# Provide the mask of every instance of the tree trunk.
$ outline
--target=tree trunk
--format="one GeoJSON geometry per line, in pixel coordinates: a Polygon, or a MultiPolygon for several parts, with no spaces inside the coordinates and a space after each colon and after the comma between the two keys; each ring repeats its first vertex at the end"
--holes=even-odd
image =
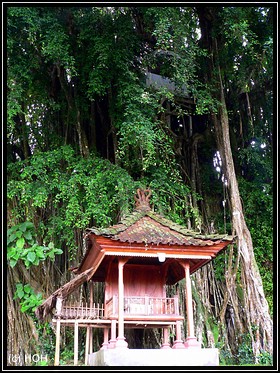
{"type": "MultiPolygon", "coordinates": [[[[261,348],[272,354],[272,341],[273,329],[272,320],[269,313],[269,309],[267,301],[265,297],[261,278],[254,255],[253,246],[251,235],[244,218],[243,210],[232,155],[229,132],[229,123],[219,62],[219,55],[217,38],[211,36],[216,19],[215,15],[217,11],[210,8],[198,7],[199,18],[202,31],[202,41],[208,50],[211,57],[209,61],[208,77],[215,92],[213,97],[219,101],[218,112],[211,114],[215,129],[218,149],[221,155],[224,174],[226,178],[226,185],[228,189],[232,215],[232,223],[233,233],[238,236],[237,244],[238,256],[240,253],[241,275],[242,285],[244,296],[245,324],[252,339],[252,345],[254,353],[257,358],[261,348]]],[[[233,284],[231,280],[231,288],[233,284]]]]}
{"type": "Polygon", "coordinates": [[[212,117],[214,124],[217,137],[218,148],[222,159],[223,168],[228,186],[230,201],[232,212],[232,221],[233,233],[237,235],[238,239],[237,245],[237,249],[241,256],[241,272],[244,294],[244,307],[246,311],[246,316],[253,344],[254,353],[258,355],[261,345],[259,330],[263,336],[263,344],[265,349],[272,353],[272,321],[270,316],[267,302],[264,294],[262,281],[254,255],[252,239],[244,217],[239,190],[234,167],[229,136],[229,127],[228,118],[221,80],[220,100],[222,104],[218,114],[213,114],[212,117]],[[254,327],[255,333],[252,330],[254,327]]]}

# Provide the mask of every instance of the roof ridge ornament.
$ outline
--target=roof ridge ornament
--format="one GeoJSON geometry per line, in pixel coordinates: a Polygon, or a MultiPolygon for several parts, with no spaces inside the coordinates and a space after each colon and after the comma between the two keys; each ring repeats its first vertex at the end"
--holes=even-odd
{"type": "Polygon", "coordinates": [[[135,194],[134,198],[136,202],[135,207],[136,210],[139,211],[149,211],[151,210],[150,201],[150,197],[152,193],[151,189],[150,188],[144,189],[138,188],[137,191],[137,197],[135,194]]]}

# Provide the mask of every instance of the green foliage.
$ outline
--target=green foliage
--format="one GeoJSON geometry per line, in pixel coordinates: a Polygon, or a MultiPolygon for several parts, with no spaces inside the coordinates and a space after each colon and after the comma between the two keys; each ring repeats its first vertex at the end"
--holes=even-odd
{"type": "Polygon", "coordinates": [[[234,356],[230,350],[226,350],[223,348],[220,349],[220,365],[225,366],[269,366],[273,365],[273,360],[271,355],[267,352],[263,350],[256,356],[254,355],[252,347],[252,341],[249,333],[241,335],[241,342],[238,346],[237,352],[234,356]]]}
{"type": "Polygon", "coordinates": [[[62,253],[61,249],[54,249],[58,245],[63,248],[67,256],[72,260],[77,261],[77,254],[78,246],[74,236],[80,231],[90,226],[108,226],[118,221],[120,217],[133,209],[134,205],[133,197],[137,188],[150,186],[153,191],[152,201],[155,205],[155,209],[177,222],[185,224],[187,217],[192,217],[195,213],[189,206],[190,189],[183,183],[179,173],[175,168],[162,164],[157,167],[149,168],[149,174],[136,183],[123,169],[109,162],[93,155],[86,159],[76,156],[70,146],[66,146],[49,152],[37,153],[29,160],[9,165],[8,202],[17,199],[16,208],[10,210],[15,217],[21,211],[26,211],[27,218],[32,218],[33,214],[42,211],[45,219],[38,222],[36,230],[37,238],[44,242],[50,242],[50,244],[39,245],[35,238],[34,228],[31,223],[13,226],[8,233],[8,256],[11,266],[15,266],[18,260],[22,260],[27,267],[34,265],[49,258],[53,260],[56,254],[62,253]]]}
{"type": "Polygon", "coordinates": [[[247,364],[254,364],[255,362],[255,358],[253,352],[252,345],[252,341],[249,333],[241,336],[241,342],[238,347],[238,351],[235,357],[237,359],[237,363],[240,365],[247,364]]]}
{"type": "Polygon", "coordinates": [[[38,8],[28,7],[8,7],[7,28],[7,80],[8,92],[7,109],[8,129],[7,133],[9,142],[12,142],[16,137],[22,139],[21,129],[16,126],[15,119],[17,115],[27,115],[28,111],[27,105],[32,104],[36,99],[46,100],[42,87],[46,80],[45,70],[41,69],[38,56],[38,47],[40,31],[40,13],[38,8]]]}
{"type": "MultiPolygon", "coordinates": [[[[38,153],[29,160],[8,165],[10,180],[8,184],[8,200],[11,201],[16,198],[18,202],[12,213],[16,215],[17,211],[26,210],[26,214],[31,217],[39,209],[45,213],[45,219],[38,224],[37,233],[45,242],[56,242],[61,246],[64,239],[75,257],[76,249],[74,235],[75,229],[83,229],[92,225],[105,226],[116,220],[118,216],[129,209],[130,201],[135,191],[133,179],[120,168],[113,165],[108,161],[93,156],[87,159],[76,157],[72,148],[66,146],[50,152],[38,153]]],[[[20,253],[16,248],[16,243],[19,238],[18,245],[22,248],[28,245],[20,254],[30,265],[39,260],[43,260],[47,257],[52,257],[56,252],[52,244],[45,247],[36,244],[30,234],[21,230],[21,225],[9,230],[9,257],[14,265],[20,253]]]]}
{"type": "Polygon", "coordinates": [[[123,84],[122,91],[118,98],[121,102],[125,100],[126,104],[121,115],[120,114],[116,124],[119,129],[118,134],[119,138],[118,151],[117,155],[124,166],[129,172],[133,171],[135,175],[147,170],[151,165],[155,163],[157,156],[157,149],[162,143],[163,136],[154,120],[158,103],[152,95],[139,86],[130,84],[123,84]]]}
{"type": "Polygon", "coordinates": [[[20,300],[21,312],[24,312],[32,314],[35,310],[42,302],[43,301],[42,294],[40,293],[35,294],[35,293],[32,287],[28,284],[24,285],[20,283],[19,283],[17,284],[16,285],[16,291],[14,297],[14,299],[18,299],[20,300]]]}
{"type": "Polygon", "coordinates": [[[65,365],[72,365],[73,363],[74,355],[73,348],[71,349],[72,348],[67,349],[69,348],[65,349],[61,352],[60,361],[59,360],[60,365],[64,366],[65,365]]]}
{"type": "Polygon", "coordinates": [[[134,34],[130,18],[125,12],[119,12],[118,9],[111,9],[108,13],[105,9],[97,7],[95,8],[86,8],[72,11],[78,31],[77,40],[80,55],[78,54],[76,59],[80,67],[81,80],[86,88],[86,94],[89,99],[94,99],[99,96],[104,96],[111,87],[111,82],[114,81],[114,86],[120,82],[125,81],[127,75],[131,69],[131,62],[134,57],[134,53],[137,49],[135,32],[134,34]],[[86,54],[84,52],[86,47],[86,54]]]}
{"type": "Polygon", "coordinates": [[[36,347],[36,353],[42,357],[38,362],[34,361],[32,365],[37,366],[53,366],[54,362],[55,348],[55,330],[48,321],[44,322],[39,322],[34,316],[34,312],[31,312],[30,315],[33,319],[38,335],[38,343],[36,347]]]}
{"type": "Polygon", "coordinates": [[[63,26],[58,22],[54,22],[52,16],[46,23],[45,19],[45,25],[46,29],[44,37],[42,41],[42,55],[47,61],[51,61],[58,64],[59,66],[63,66],[67,70],[68,74],[72,77],[76,75],[75,62],[74,58],[75,57],[71,56],[70,47],[69,35],[67,35],[65,31],[63,26]]]}
{"type": "Polygon", "coordinates": [[[211,86],[210,88],[208,84],[203,84],[197,83],[195,88],[194,86],[193,91],[193,95],[196,101],[196,103],[195,114],[200,115],[202,115],[210,113],[217,113],[220,105],[220,102],[214,97],[213,96],[213,92],[211,92],[211,86]]]}
{"type": "Polygon", "coordinates": [[[145,185],[150,187],[153,192],[151,198],[151,202],[154,206],[155,210],[177,223],[185,225],[187,223],[187,219],[194,216],[196,212],[192,209],[189,203],[191,192],[190,188],[183,183],[181,175],[173,162],[169,164],[164,164],[164,163],[156,165],[150,168],[149,173],[140,181],[145,185]]]}
{"type": "Polygon", "coordinates": [[[272,366],[273,364],[273,356],[269,354],[269,353],[265,351],[261,351],[261,352],[257,357],[258,365],[263,366],[272,366]]]}
{"type": "Polygon", "coordinates": [[[34,265],[38,265],[42,261],[44,261],[48,258],[54,260],[56,254],[62,254],[63,250],[55,248],[53,242],[51,242],[46,246],[42,246],[38,244],[35,240],[35,228],[33,223],[27,221],[23,223],[16,225],[12,227],[8,230],[8,240],[7,257],[10,263],[10,266],[13,267],[17,264],[18,260],[22,260],[27,269],[34,265]]]}
{"type": "Polygon", "coordinates": [[[261,139],[254,138],[251,143],[248,147],[241,149],[238,154],[240,164],[244,171],[244,176],[247,180],[262,184],[269,184],[269,181],[273,179],[272,159],[270,155],[271,149],[266,143],[265,139],[261,139]]]}
{"type": "Polygon", "coordinates": [[[220,347],[218,343],[216,346],[218,348],[219,348],[220,353],[219,354],[219,365],[222,366],[233,366],[234,364],[234,360],[231,351],[228,349],[226,350],[220,347]]]}
{"type": "MultiPolygon", "coordinates": [[[[12,268],[17,264],[19,260],[22,260],[27,269],[34,265],[38,265],[40,261],[44,261],[48,258],[54,260],[56,254],[61,254],[62,250],[54,248],[53,242],[50,242],[48,246],[41,246],[36,243],[35,238],[35,231],[33,223],[27,221],[25,222],[14,226],[8,230],[8,237],[7,242],[8,244],[7,257],[12,268]]],[[[24,285],[19,282],[16,286],[16,290],[14,295],[14,299],[20,299],[21,312],[25,312],[32,315],[36,308],[43,302],[42,293],[35,293],[32,287],[28,284],[24,285]]]]}

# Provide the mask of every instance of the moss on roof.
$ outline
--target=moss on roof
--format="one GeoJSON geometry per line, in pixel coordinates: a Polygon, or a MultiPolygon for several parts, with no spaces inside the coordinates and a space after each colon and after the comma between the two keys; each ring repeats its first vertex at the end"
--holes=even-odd
{"type": "Polygon", "coordinates": [[[113,239],[118,239],[118,235],[134,225],[141,219],[146,216],[147,216],[164,227],[166,227],[187,237],[196,239],[201,240],[208,240],[215,241],[219,240],[232,241],[235,237],[225,234],[201,234],[201,232],[190,230],[183,226],[179,224],[175,223],[168,219],[158,214],[151,210],[144,211],[140,210],[134,210],[133,212],[123,217],[119,223],[115,225],[105,228],[98,228],[94,227],[86,229],[86,233],[92,233],[113,239]]]}

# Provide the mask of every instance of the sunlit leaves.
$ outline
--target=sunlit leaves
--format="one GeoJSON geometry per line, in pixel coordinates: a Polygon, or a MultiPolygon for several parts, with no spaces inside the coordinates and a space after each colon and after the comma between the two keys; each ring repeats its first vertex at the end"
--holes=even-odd
{"type": "Polygon", "coordinates": [[[23,261],[26,268],[30,268],[33,265],[39,265],[40,262],[45,260],[49,258],[52,260],[54,260],[56,254],[62,254],[62,250],[55,248],[53,243],[51,242],[47,245],[43,246],[38,244],[33,223],[26,221],[26,222],[19,224],[12,227],[8,230],[8,238],[7,257],[9,261],[11,267],[13,267],[17,264],[19,260],[23,261]]]}
{"type": "Polygon", "coordinates": [[[17,283],[16,286],[16,291],[14,297],[14,299],[19,299],[21,308],[21,312],[24,312],[33,313],[37,307],[41,304],[43,300],[42,293],[38,293],[36,294],[34,290],[30,285],[30,284],[23,285],[22,283],[17,283]]]}
{"type": "Polygon", "coordinates": [[[69,37],[65,33],[61,25],[57,24],[51,24],[46,32],[44,38],[42,42],[42,55],[47,59],[51,61],[52,63],[64,66],[64,67],[69,69],[69,73],[73,75],[76,73],[74,63],[74,58],[70,54],[70,50],[69,37]]]}

